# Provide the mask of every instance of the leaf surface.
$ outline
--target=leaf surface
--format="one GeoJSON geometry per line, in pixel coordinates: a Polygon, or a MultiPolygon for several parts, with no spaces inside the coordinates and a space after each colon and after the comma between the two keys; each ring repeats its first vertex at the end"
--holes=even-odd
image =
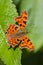
{"type": "Polygon", "coordinates": [[[0,0],[0,57],[3,62],[4,60],[4,64],[9,65],[21,65],[21,50],[18,48],[15,49],[15,50],[11,48],[12,49],[8,49],[9,47],[7,45],[8,42],[7,42],[5,33],[7,28],[9,25],[10,24],[14,24],[14,19],[18,14],[16,10],[16,8],[14,4],[13,5],[11,0],[0,0]]]}

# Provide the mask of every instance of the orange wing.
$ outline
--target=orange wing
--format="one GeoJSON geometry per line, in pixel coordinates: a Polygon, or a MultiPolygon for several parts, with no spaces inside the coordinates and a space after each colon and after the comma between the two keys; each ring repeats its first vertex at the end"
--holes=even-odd
{"type": "Polygon", "coordinates": [[[30,41],[30,39],[28,39],[28,37],[24,35],[26,35],[26,33],[24,33],[25,31],[21,30],[24,29],[26,25],[26,22],[27,22],[27,12],[26,11],[23,12],[22,13],[20,17],[15,18],[15,21],[18,23],[18,25],[15,24],[10,24],[6,32],[6,36],[10,46],[14,47],[19,45],[22,50],[23,48],[27,48],[31,50],[34,50],[34,47],[31,41],[30,41]],[[19,43],[21,41],[21,44],[19,45],[19,43]],[[18,25],[20,25],[18,26],[18,25]]]}
{"type": "Polygon", "coordinates": [[[30,51],[34,50],[34,47],[31,41],[30,42],[30,38],[29,40],[27,36],[23,36],[22,41],[20,45],[21,50],[22,49],[25,48],[30,49],[30,51]]]}
{"type": "Polygon", "coordinates": [[[8,38],[9,45],[13,47],[12,48],[16,47],[16,45],[17,47],[20,42],[20,38],[15,37],[13,38],[9,37],[11,38],[8,38]]]}
{"type": "Polygon", "coordinates": [[[17,25],[11,24],[10,24],[6,32],[6,35],[11,35],[16,33],[17,31],[18,33],[19,27],[17,25]]]}
{"type": "Polygon", "coordinates": [[[8,41],[10,45],[10,46],[15,47],[17,44],[18,46],[19,41],[20,43],[20,38],[19,38],[14,35],[18,32],[19,28],[17,25],[11,24],[10,23],[8,30],[7,28],[6,36],[8,41]]]}
{"type": "Polygon", "coordinates": [[[15,18],[16,23],[18,23],[21,29],[24,29],[26,25],[27,19],[27,12],[25,11],[23,12],[22,12],[21,16],[15,18]]]}

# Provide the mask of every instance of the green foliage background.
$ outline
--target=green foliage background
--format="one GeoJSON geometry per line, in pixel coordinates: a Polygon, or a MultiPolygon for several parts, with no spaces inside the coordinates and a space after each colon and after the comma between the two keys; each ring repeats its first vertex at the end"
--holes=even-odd
{"type": "Polygon", "coordinates": [[[10,0],[0,0],[0,65],[27,65],[25,64],[30,65],[43,65],[43,0],[12,0],[14,1],[10,0]],[[30,32],[26,35],[32,40],[32,41],[34,45],[35,48],[33,52],[30,52],[26,49],[21,50],[18,46],[15,50],[11,49],[8,49],[7,43],[8,43],[6,39],[5,32],[9,24],[14,24],[14,17],[18,16],[18,14],[19,14],[23,11],[26,10],[28,13],[28,19],[26,29],[26,31],[30,32]]]}

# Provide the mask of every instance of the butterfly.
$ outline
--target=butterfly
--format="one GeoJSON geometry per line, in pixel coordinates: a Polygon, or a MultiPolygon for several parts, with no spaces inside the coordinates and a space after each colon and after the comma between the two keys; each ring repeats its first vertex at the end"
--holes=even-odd
{"type": "Polygon", "coordinates": [[[21,12],[23,13],[19,16],[15,18],[15,24],[10,24],[8,27],[7,31],[6,32],[6,36],[10,46],[13,48],[14,48],[19,45],[19,46],[21,49],[26,48],[32,50],[34,50],[34,46],[30,39],[28,38],[26,34],[28,33],[25,31],[24,30],[26,26],[27,20],[27,18],[28,16],[26,11],[23,11],[25,12],[21,12]]]}

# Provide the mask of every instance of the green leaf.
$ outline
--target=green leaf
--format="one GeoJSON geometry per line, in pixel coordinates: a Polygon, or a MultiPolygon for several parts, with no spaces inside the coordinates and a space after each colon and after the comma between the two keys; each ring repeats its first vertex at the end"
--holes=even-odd
{"type": "Polygon", "coordinates": [[[14,17],[16,17],[18,15],[16,11],[15,5],[10,3],[12,3],[12,1],[10,0],[0,0],[0,23],[2,26],[4,30],[5,32],[5,30],[9,24],[14,23],[14,17]]]}
{"type": "Polygon", "coordinates": [[[16,48],[15,50],[11,48],[12,49],[8,49],[9,47],[7,45],[8,42],[7,42],[5,34],[6,28],[7,28],[9,24],[14,24],[14,17],[16,17],[18,15],[16,11],[15,5],[11,3],[13,2],[10,0],[0,0],[0,57],[3,62],[4,60],[4,64],[9,65],[21,65],[21,52],[20,48],[16,48]]]}
{"type": "Polygon", "coordinates": [[[34,0],[34,3],[31,11],[31,15],[29,16],[27,24],[27,29],[29,33],[30,30],[30,33],[28,35],[34,44],[35,48],[35,52],[39,50],[43,45],[43,0],[34,0]]]}

